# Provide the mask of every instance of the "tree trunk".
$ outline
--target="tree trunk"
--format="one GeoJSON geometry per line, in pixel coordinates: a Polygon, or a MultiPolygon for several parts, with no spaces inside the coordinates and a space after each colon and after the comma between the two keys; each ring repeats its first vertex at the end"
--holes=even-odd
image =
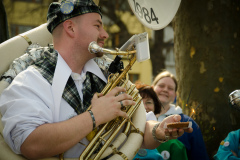
{"type": "MultiPolygon", "coordinates": [[[[111,23],[106,25],[116,24],[121,29],[119,33],[116,33],[112,35],[113,37],[110,36],[109,39],[110,40],[114,42],[112,45],[113,48],[118,47],[116,48],[120,48],[131,36],[128,31],[127,26],[121,21],[121,17],[115,12],[119,10],[124,11],[125,6],[128,5],[127,1],[123,0],[119,0],[115,1],[100,1],[99,5],[103,8],[102,10],[102,14],[112,21],[108,21],[111,23]]],[[[129,6],[127,9],[130,10],[129,6]]]]}
{"type": "Polygon", "coordinates": [[[240,88],[240,71],[239,67],[240,61],[240,23],[239,19],[240,15],[240,5],[238,0],[223,0],[219,1],[207,0],[196,1],[190,0],[183,0],[174,21],[174,47],[176,67],[176,72],[179,83],[178,98],[178,104],[183,107],[185,113],[190,115],[191,108],[196,108],[199,103],[200,105],[196,110],[196,114],[194,114],[194,118],[199,125],[203,134],[210,160],[213,156],[217,151],[220,143],[227,135],[230,131],[240,129],[240,113],[229,106],[228,99],[229,94],[233,91],[240,88]],[[186,105],[188,98],[189,99],[187,107],[186,105]]]}
{"type": "Polygon", "coordinates": [[[163,55],[162,51],[165,45],[165,43],[163,41],[163,29],[156,31],[155,32],[155,38],[153,46],[151,46],[151,52],[150,50],[151,55],[149,56],[151,56],[152,68],[152,75],[153,73],[152,77],[154,77],[165,68],[165,65],[164,60],[165,62],[165,57],[163,55]]]}
{"type": "Polygon", "coordinates": [[[2,0],[0,0],[0,43],[4,42],[5,41],[9,38],[8,31],[8,26],[6,14],[4,6],[2,0]]]}

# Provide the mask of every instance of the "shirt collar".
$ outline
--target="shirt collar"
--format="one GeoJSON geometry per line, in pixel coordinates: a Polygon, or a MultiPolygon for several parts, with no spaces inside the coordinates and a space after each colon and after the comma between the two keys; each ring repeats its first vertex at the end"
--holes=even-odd
{"type": "Polygon", "coordinates": [[[86,77],[86,73],[89,72],[93,73],[94,74],[104,81],[106,84],[107,82],[107,80],[103,74],[101,70],[97,64],[93,59],[90,59],[85,65],[81,73],[81,74],[76,73],[72,72],[72,74],[71,74],[74,80],[79,80],[84,81],[86,77]]]}
{"type": "Polygon", "coordinates": [[[179,106],[175,107],[175,105],[171,104],[170,103],[170,108],[169,109],[165,114],[165,115],[174,114],[181,114],[182,112],[182,110],[179,106]]]}

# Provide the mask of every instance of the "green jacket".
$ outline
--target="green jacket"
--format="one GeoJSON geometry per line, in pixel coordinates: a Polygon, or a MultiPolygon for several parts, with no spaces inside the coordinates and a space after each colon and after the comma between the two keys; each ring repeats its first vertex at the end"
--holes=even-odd
{"type": "Polygon", "coordinates": [[[163,143],[157,147],[158,152],[161,154],[164,160],[188,160],[186,149],[183,143],[176,139],[173,139],[168,141],[164,143],[163,143]]]}

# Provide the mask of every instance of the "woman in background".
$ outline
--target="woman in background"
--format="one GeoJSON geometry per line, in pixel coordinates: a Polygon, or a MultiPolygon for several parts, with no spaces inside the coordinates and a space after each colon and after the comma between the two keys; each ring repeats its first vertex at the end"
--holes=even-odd
{"type": "MultiPolygon", "coordinates": [[[[186,148],[185,147],[180,141],[176,139],[173,139],[161,144],[157,149],[150,151],[152,150],[145,150],[148,152],[152,151],[151,152],[155,153],[155,156],[150,154],[146,157],[144,157],[144,159],[149,159],[153,159],[157,157],[155,152],[159,152],[164,160],[187,160],[186,148]]],[[[150,120],[148,113],[150,116],[150,113],[154,113],[154,115],[157,115],[161,114],[162,109],[162,105],[158,98],[157,94],[156,94],[151,86],[147,85],[140,84],[136,84],[136,88],[138,89],[143,101],[143,103],[147,113],[147,120],[150,120]]],[[[139,152],[136,157],[140,159],[143,159],[140,155],[139,156],[139,152]]],[[[155,120],[157,118],[154,116],[155,120]]]]}
{"type": "Polygon", "coordinates": [[[200,128],[196,122],[188,116],[183,114],[181,108],[172,104],[176,96],[177,88],[178,86],[177,81],[174,75],[167,71],[162,71],[164,72],[159,73],[155,78],[152,85],[154,90],[156,93],[164,108],[162,109],[161,113],[156,115],[159,122],[160,122],[165,118],[169,116],[174,114],[178,114],[181,115],[181,122],[185,122],[190,121],[192,122],[193,133],[184,133],[183,136],[179,137],[178,140],[182,142],[185,146],[187,151],[188,159],[191,160],[208,160],[209,158],[207,154],[206,148],[205,145],[200,128]]]}
{"type": "Polygon", "coordinates": [[[136,88],[139,90],[139,94],[141,95],[144,106],[147,113],[146,120],[155,120],[157,121],[155,114],[160,114],[162,106],[162,105],[153,89],[151,86],[142,84],[136,84],[136,88]]]}

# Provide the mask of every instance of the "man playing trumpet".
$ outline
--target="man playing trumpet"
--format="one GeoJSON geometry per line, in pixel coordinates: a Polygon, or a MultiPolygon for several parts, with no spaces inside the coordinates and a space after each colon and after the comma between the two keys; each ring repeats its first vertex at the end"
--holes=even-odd
{"type": "MultiPolygon", "coordinates": [[[[88,140],[85,137],[94,129],[118,117],[128,118],[127,113],[121,110],[121,107],[135,104],[131,96],[125,93],[125,88],[121,87],[117,87],[113,89],[105,95],[101,94],[93,94],[97,92],[100,93],[102,88],[107,84],[107,78],[92,58],[104,56],[101,54],[89,54],[88,47],[91,41],[96,41],[101,48],[104,44],[104,40],[109,36],[103,28],[100,8],[96,6],[92,0],[75,0],[74,2],[66,1],[50,4],[47,17],[48,23],[47,27],[53,38],[53,47],[47,49],[39,48],[34,51],[42,53],[44,58],[24,71],[18,74],[11,84],[2,94],[0,98],[0,107],[2,115],[2,121],[4,125],[4,137],[7,143],[16,154],[21,154],[30,159],[36,159],[50,157],[64,153],[64,157],[74,158],[79,156],[85,148],[84,144],[88,144],[88,140]],[[89,84],[91,87],[91,92],[87,91],[89,84]],[[93,107],[88,111],[89,103],[93,107]],[[59,110],[53,107],[60,105],[59,110]],[[57,94],[62,93],[59,100],[57,94]]],[[[143,147],[150,149],[156,148],[162,142],[168,139],[174,139],[180,136],[185,132],[192,132],[191,128],[185,130],[181,129],[175,129],[169,130],[163,128],[165,122],[175,122],[180,121],[181,116],[175,115],[167,118],[159,125],[154,121],[148,121],[146,124],[143,143],[143,147]]]]}

